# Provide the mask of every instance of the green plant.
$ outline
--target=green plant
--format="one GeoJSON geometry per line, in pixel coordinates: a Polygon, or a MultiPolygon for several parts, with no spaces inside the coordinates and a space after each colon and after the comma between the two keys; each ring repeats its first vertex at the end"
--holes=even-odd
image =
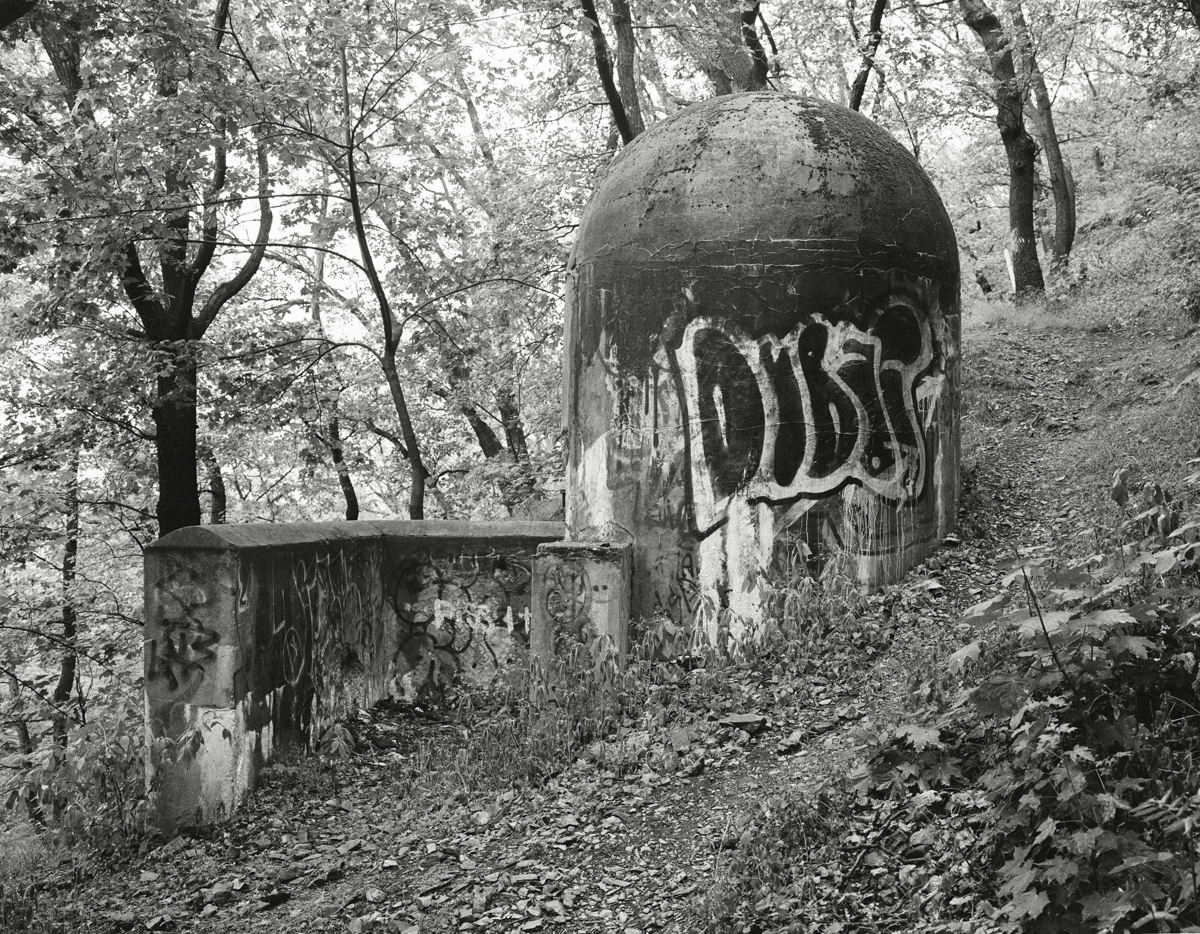
{"type": "Polygon", "coordinates": [[[1200,824],[1200,675],[1200,625],[1196,585],[1200,580],[1200,523],[1189,521],[1182,505],[1152,483],[1143,494],[1143,510],[1125,526],[1139,536],[1108,557],[1094,555],[1055,569],[1045,558],[1015,561],[1003,583],[1018,588],[980,606],[967,619],[986,633],[950,657],[953,672],[971,677],[959,699],[932,722],[904,723],[891,733],[858,776],[859,803],[970,790],[981,793],[987,806],[965,855],[988,890],[973,906],[1001,931],[1118,931],[1199,923],[1197,828],[1200,824]],[[988,639],[1016,652],[987,652],[988,639]]]}
{"type": "Polygon", "coordinates": [[[56,830],[65,841],[81,838],[102,849],[137,839],[147,830],[148,804],[146,789],[146,739],[141,711],[132,710],[112,723],[95,722],[77,730],[65,746],[54,746],[19,769],[4,784],[6,809],[31,808],[34,816],[56,830]]]}
{"type": "Polygon", "coordinates": [[[336,758],[348,758],[355,750],[357,742],[353,733],[343,722],[334,722],[323,731],[318,741],[318,751],[336,758]]]}
{"type": "Polygon", "coordinates": [[[205,720],[198,723],[176,738],[148,736],[141,709],[129,706],[118,718],[94,721],[75,730],[65,745],[53,745],[40,754],[11,756],[4,760],[13,770],[0,786],[6,811],[23,812],[25,817],[55,833],[59,841],[66,844],[78,842],[100,851],[108,851],[140,841],[153,831],[154,782],[147,788],[147,762],[189,764],[204,744],[204,733],[213,728],[225,729],[205,720]]]}

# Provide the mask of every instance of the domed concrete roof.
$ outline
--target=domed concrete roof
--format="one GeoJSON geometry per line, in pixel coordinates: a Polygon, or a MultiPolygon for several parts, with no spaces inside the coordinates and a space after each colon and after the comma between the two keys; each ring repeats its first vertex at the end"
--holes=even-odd
{"type": "Polygon", "coordinates": [[[580,227],[575,254],[577,264],[600,258],[612,262],[677,262],[688,255],[702,256],[720,242],[722,254],[733,248],[741,262],[787,262],[787,253],[840,240],[842,248],[854,246],[852,262],[893,265],[892,250],[908,253],[908,264],[929,265],[934,278],[957,278],[957,251],[950,221],[934,188],[914,157],[879,125],[841,106],[782,93],[748,93],[721,97],[688,108],[653,126],[622,152],[603,181],[580,227]]]}

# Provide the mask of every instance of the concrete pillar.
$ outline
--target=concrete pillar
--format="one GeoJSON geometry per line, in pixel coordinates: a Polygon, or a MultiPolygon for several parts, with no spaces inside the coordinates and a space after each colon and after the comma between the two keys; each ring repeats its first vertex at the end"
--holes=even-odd
{"type": "Polygon", "coordinates": [[[532,598],[531,652],[544,661],[563,656],[575,645],[589,645],[596,636],[607,636],[617,651],[622,666],[629,650],[630,593],[632,548],[629,544],[559,542],[539,545],[535,559],[532,598]]]}
{"type": "Polygon", "coordinates": [[[914,158],[882,128],[845,108],[782,93],[728,95],[686,109],[648,130],[619,155],[584,215],[569,266],[563,411],[569,433],[567,523],[570,540],[629,541],[633,548],[632,614],[664,612],[678,620],[762,617],[762,578],[801,542],[820,560],[832,552],[842,554],[861,582],[874,586],[894,579],[931,552],[953,525],[958,493],[959,267],[952,225],[932,185],[914,158]]]}

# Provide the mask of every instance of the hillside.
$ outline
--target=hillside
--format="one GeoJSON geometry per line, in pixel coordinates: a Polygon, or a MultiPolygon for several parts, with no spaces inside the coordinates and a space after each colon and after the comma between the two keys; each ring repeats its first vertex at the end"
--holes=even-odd
{"type": "Polygon", "coordinates": [[[913,930],[941,919],[970,918],[984,890],[921,836],[920,811],[906,794],[884,808],[842,798],[843,777],[903,723],[922,723],[961,686],[945,659],[978,634],[960,618],[967,607],[1001,593],[1004,561],[1090,553],[1111,542],[1131,513],[1111,500],[1112,472],[1127,465],[1131,490],[1156,481],[1191,505],[1182,478],[1196,452],[1200,405],[1194,387],[1177,388],[1200,354],[1195,323],[1163,316],[1104,321],[1074,303],[1019,309],[1003,303],[975,303],[965,324],[964,502],[957,536],[901,584],[865,599],[848,592],[819,601],[823,610],[736,661],[709,659],[707,666],[660,665],[623,691],[624,710],[609,710],[616,731],[573,750],[543,751],[545,775],[532,760],[513,762],[514,746],[530,755],[531,739],[503,708],[452,712],[389,707],[362,714],[352,755],[279,763],[246,809],[226,826],[143,849],[118,865],[68,849],[59,857],[34,838],[5,854],[4,918],[20,930],[23,907],[33,910],[29,930],[323,931],[375,929],[430,932],[477,930],[643,931],[806,929],[841,920],[848,930],[913,930]]]}

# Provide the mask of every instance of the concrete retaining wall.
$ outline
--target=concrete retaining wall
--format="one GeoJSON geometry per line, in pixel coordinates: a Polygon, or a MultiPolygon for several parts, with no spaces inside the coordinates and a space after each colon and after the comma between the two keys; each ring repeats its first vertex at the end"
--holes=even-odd
{"type": "Polygon", "coordinates": [[[552,522],[386,522],[224,525],[184,528],[148,547],[145,562],[145,676],[147,721],[154,735],[174,738],[198,729],[204,740],[194,760],[186,765],[152,762],[149,777],[159,791],[159,819],[165,829],[210,820],[232,810],[280,745],[313,743],[328,724],[358,706],[369,706],[387,694],[439,694],[455,680],[487,682],[505,665],[524,663],[528,652],[532,561],[537,545],[563,538],[563,525],[552,522]]]}

